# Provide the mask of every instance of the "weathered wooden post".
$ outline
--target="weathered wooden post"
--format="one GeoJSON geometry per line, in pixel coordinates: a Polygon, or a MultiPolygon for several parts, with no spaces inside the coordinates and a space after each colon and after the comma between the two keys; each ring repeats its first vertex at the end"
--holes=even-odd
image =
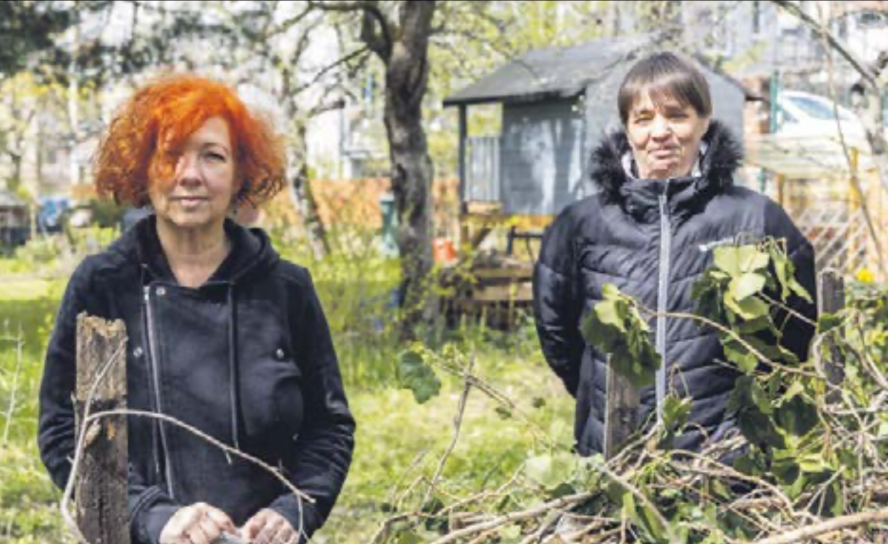
{"type": "MultiPolygon", "coordinates": [[[[836,313],[845,308],[845,291],[844,280],[841,274],[833,270],[827,270],[822,273],[820,288],[821,313],[836,313]]],[[[824,371],[830,384],[838,386],[844,382],[844,371],[841,351],[831,342],[830,349],[830,357],[824,366],[824,371]]],[[[828,394],[826,399],[830,402],[834,402],[840,399],[840,391],[833,389],[828,394]]]]}
{"type": "Polygon", "coordinates": [[[612,365],[608,364],[604,438],[604,455],[606,459],[611,459],[626,445],[629,438],[637,429],[637,416],[640,399],[639,391],[628,379],[613,370],[612,365]]]}
{"type": "MultiPolygon", "coordinates": [[[[88,428],[76,485],[76,513],[77,523],[83,537],[91,544],[130,544],[127,497],[128,463],[127,449],[128,445],[126,416],[108,416],[95,421],[88,428]]],[[[81,313],[77,319],[77,350],[76,409],[79,434],[90,393],[94,389],[89,413],[126,408],[126,356],[127,340],[125,327],[122,321],[111,322],[81,313]],[[109,367],[94,388],[94,384],[108,363],[109,367]]]]}

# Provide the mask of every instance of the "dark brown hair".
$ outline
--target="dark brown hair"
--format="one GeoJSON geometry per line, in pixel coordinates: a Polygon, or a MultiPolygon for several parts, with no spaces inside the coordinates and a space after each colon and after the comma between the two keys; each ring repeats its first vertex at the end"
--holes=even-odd
{"type": "Polygon", "coordinates": [[[636,99],[648,93],[655,105],[668,98],[673,98],[683,105],[691,105],[700,117],[709,117],[712,113],[712,103],[708,84],[700,71],[690,62],[672,53],[665,52],[649,56],[637,62],[630,70],[622,82],[618,95],[618,105],[620,117],[624,127],[628,122],[629,116],[636,99]]]}

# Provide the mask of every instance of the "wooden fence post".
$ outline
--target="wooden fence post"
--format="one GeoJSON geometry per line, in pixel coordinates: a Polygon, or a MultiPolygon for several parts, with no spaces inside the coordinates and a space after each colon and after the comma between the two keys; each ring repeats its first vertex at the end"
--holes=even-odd
{"type": "MultiPolygon", "coordinates": [[[[822,273],[820,287],[821,313],[836,313],[845,308],[845,293],[844,280],[841,274],[833,270],[828,270],[822,273]]],[[[844,372],[842,355],[840,350],[831,344],[830,351],[830,360],[825,363],[824,368],[829,383],[837,386],[842,384],[844,380],[844,372]]],[[[831,390],[827,396],[827,401],[832,402],[840,399],[840,390],[831,390]]]]}
{"type": "MultiPolygon", "coordinates": [[[[77,524],[84,538],[91,544],[129,544],[128,485],[128,443],[126,416],[108,416],[93,422],[88,430],[75,490],[77,524]]],[[[110,360],[115,359],[95,389],[89,409],[89,413],[126,408],[126,360],[127,338],[123,321],[110,322],[81,313],[77,319],[77,349],[76,410],[79,432],[87,402],[94,383],[102,370],[110,360]]]]}
{"type": "Polygon", "coordinates": [[[619,453],[620,449],[626,445],[629,438],[637,429],[637,414],[640,401],[639,391],[631,383],[627,378],[614,371],[609,362],[607,372],[607,385],[604,434],[604,455],[606,459],[610,459],[619,453]]]}

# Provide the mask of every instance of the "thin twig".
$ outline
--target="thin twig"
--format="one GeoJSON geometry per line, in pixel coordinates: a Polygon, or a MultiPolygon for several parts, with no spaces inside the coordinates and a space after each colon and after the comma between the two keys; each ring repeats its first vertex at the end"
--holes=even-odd
{"type": "Polygon", "coordinates": [[[16,346],[16,366],[13,375],[9,401],[4,427],[2,444],[7,444],[16,402],[16,395],[18,387],[18,380],[21,369],[23,356],[22,351],[24,343],[22,330],[20,324],[18,336],[14,339],[16,346]]]}
{"type": "Polygon", "coordinates": [[[473,385],[469,379],[472,375],[476,360],[473,354],[466,370],[466,376],[465,385],[459,401],[457,413],[454,422],[454,433],[451,441],[447,449],[440,458],[435,472],[421,504],[424,506],[428,501],[443,471],[445,464],[455,448],[459,439],[461,428],[469,394],[473,385]]]}
{"type": "Polygon", "coordinates": [[[565,508],[576,504],[592,496],[591,493],[585,492],[566,496],[553,500],[524,511],[506,514],[489,521],[473,525],[453,532],[433,542],[432,544],[450,544],[464,537],[469,536],[490,530],[511,522],[516,522],[532,518],[542,513],[547,512],[555,508],[565,508]]]}

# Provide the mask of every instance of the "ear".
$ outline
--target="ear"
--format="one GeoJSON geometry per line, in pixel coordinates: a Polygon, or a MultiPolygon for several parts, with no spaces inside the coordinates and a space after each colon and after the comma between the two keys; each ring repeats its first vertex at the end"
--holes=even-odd
{"type": "Polygon", "coordinates": [[[704,118],[704,123],[702,129],[702,134],[700,135],[705,135],[708,131],[710,127],[711,123],[711,116],[704,118]]]}

